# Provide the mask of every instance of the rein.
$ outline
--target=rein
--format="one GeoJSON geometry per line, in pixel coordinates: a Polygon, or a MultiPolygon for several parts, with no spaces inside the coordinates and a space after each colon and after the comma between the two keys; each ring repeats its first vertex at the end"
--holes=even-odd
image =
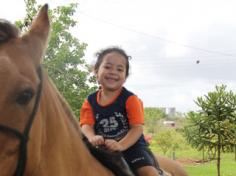
{"type": "Polygon", "coordinates": [[[28,121],[22,134],[22,132],[21,132],[16,129],[3,125],[0,124],[0,132],[8,133],[12,134],[20,140],[19,151],[18,163],[15,171],[14,176],[23,176],[25,169],[27,157],[27,144],[29,136],[29,133],[36,115],[40,100],[42,89],[42,70],[41,66],[40,66],[37,71],[39,79],[40,79],[35,100],[35,103],[31,113],[28,121]]]}

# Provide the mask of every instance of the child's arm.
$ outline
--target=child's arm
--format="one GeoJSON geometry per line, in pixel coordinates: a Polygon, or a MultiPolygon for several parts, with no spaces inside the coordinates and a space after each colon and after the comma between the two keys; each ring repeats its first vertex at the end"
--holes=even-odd
{"type": "Polygon", "coordinates": [[[92,126],[87,124],[83,124],[85,125],[82,125],[81,129],[83,134],[87,137],[88,140],[93,146],[104,145],[104,140],[103,136],[99,135],[95,135],[94,131],[92,126]]]}
{"type": "Polygon", "coordinates": [[[129,132],[127,134],[124,138],[119,141],[120,145],[122,146],[122,150],[126,150],[127,149],[131,146],[136,143],[140,136],[142,135],[143,131],[143,126],[141,125],[131,125],[130,128],[129,132]]]}
{"type": "Polygon", "coordinates": [[[126,150],[131,146],[136,143],[136,142],[142,134],[143,133],[143,129],[142,125],[132,125],[129,131],[124,138],[123,138],[118,142],[112,139],[107,139],[105,140],[105,144],[107,148],[108,149],[112,151],[122,151],[126,150]]]}
{"type": "Polygon", "coordinates": [[[80,124],[82,132],[87,138],[90,143],[95,146],[99,145],[103,145],[104,143],[104,139],[103,137],[99,135],[95,135],[94,129],[93,128],[94,120],[92,108],[89,103],[88,100],[85,100],[81,108],[80,113],[80,124]]]}
{"type": "Polygon", "coordinates": [[[112,141],[114,142],[108,141],[106,139],[105,143],[108,148],[112,150],[113,149],[123,151],[127,149],[131,146],[136,143],[136,142],[142,134],[143,133],[144,115],[143,106],[142,102],[138,97],[134,95],[129,97],[126,103],[126,109],[128,117],[129,122],[129,126],[130,128],[127,134],[118,142],[112,141]]]}

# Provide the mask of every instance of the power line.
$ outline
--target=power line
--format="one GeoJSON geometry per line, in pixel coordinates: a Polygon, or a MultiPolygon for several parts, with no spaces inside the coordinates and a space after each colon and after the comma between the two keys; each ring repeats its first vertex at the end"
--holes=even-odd
{"type": "Polygon", "coordinates": [[[220,55],[230,57],[236,57],[236,55],[229,53],[222,52],[198,47],[195,46],[182,43],[171,40],[158,36],[151,34],[149,34],[145,32],[140,31],[130,28],[127,27],[122,25],[115,24],[109,21],[105,20],[92,16],[89,15],[83,12],[80,12],[80,14],[85,16],[96,21],[97,21],[114,26],[124,30],[130,31],[138,34],[150,37],[155,38],[162,41],[169,43],[174,43],[172,44],[178,45],[183,47],[208,53],[220,55]]]}

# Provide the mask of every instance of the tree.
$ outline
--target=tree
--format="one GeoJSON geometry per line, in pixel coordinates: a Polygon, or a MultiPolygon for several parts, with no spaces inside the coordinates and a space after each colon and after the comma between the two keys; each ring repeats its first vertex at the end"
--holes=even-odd
{"type": "Polygon", "coordinates": [[[202,150],[203,154],[202,160],[204,161],[205,159],[205,148],[207,148],[207,153],[215,153],[215,148],[213,147],[207,147],[209,143],[207,138],[203,137],[205,136],[199,135],[200,127],[197,125],[195,124],[199,124],[201,120],[202,121],[200,113],[191,111],[191,112],[188,113],[187,116],[186,124],[183,130],[183,131],[188,143],[193,147],[199,149],[197,150],[202,150]]]}
{"type": "Polygon", "coordinates": [[[185,141],[182,135],[179,133],[174,129],[168,129],[160,131],[157,135],[156,134],[153,141],[155,142],[151,143],[151,147],[153,147],[153,145],[155,145],[161,148],[162,152],[166,155],[166,154],[168,151],[172,152],[172,158],[175,159],[175,151],[178,149],[183,148],[185,141]]]}
{"type": "Polygon", "coordinates": [[[147,107],[144,109],[145,123],[145,128],[146,128],[148,133],[155,133],[158,131],[156,131],[158,123],[159,120],[165,117],[165,113],[162,109],[158,108],[147,107]]]}
{"type": "MultiPolygon", "coordinates": [[[[69,103],[76,115],[79,116],[79,110],[81,106],[83,101],[87,96],[91,92],[95,90],[95,79],[91,75],[89,71],[89,67],[83,58],[84,56],[84,51],[87,45],[84,43],[82,43],[70,33],[70,29],[78,23],[72,18],[76,11],[77,5],[76,3],[72,3],[68,5],[56,7],[55,9],[49,10],[51,21],[52,30],[51,35],[48,46],[45,56],[44,61],[44,66],[52,80],[53,80],[59,90],[63,95],[69,103]]],[[[33,18],[41,7],[37,5],[36,0],[25,0],[27,16],[22,20],[16,22],[16,25],[20,27],[24,31],[27,29],[33,18]]]]}
{"type": "Polygon", "coordinates": [[[222,85],[220,86],[215,86],[216,90],[214,92],[210,92],[203,97],[198,97],[196,103],[201,109],[201,111],[195,113],[193,112],[189,113],[188,116],[189,123],[185,127],[185,134],[189,143],[193,146],[200,150],[204,148],[209,149],[207,151],[216,150],[217,156],[217,170],[218,176],[220,176],[220,168],[221,152],[226,152],[233,151],[233,149],[236,144],[236,113],[235,115],[236,109],[236,95],[231,91],[226,91],[226,85],[222,85]]]}

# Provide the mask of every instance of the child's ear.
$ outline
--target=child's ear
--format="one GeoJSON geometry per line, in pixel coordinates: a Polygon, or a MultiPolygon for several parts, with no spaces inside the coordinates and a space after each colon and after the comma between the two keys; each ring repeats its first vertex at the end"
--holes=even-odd
{"type": "Polygon", "coordinates": [[[96,77],[97,82],[100,86],[100,83],[97,75],[96,77]]]}
{"type": "Polygon", "coordinates": [[[97,80],[98,78],[98,71],[96,70],[94,70],[94,74],[96,78],[97,80]]]}
{"type": "Polygon", "coordinates": [[[100,84],[98,78],[98,74],[96,70],[94,70],[94,75],[98,84],[100,84]]]}

